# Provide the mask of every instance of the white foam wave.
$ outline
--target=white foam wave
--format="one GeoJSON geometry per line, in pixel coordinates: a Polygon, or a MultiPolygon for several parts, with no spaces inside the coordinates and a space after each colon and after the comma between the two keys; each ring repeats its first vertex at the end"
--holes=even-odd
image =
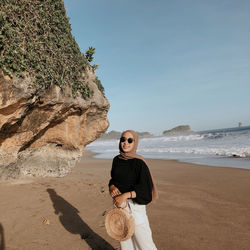
{"type": "Polygon", "coordinates": [[[157,137],[142,138],[141,141],[142,142],[160,142],[177,141],[191,141],[200,140],[204,139],[204,135],[196,134],[189,134],[187,135],[173,135],[157,137]]]}
{"type": "Polygon", "coordinates": [[[235,156],[241,157],[243,158],[250,157],[250,147],[248,148],[233,148],[235,147],[229,148],[183,148],[177,147],[179,148],[141,148],[137,151],[142,154],[147,155],[148,153],[152,155],[153,153],[158,154],[170,153],[171,154],[189,154],[187,155],[193,154],[211,156],[216,156],[214,155],[220,156],[224,156],[228,157],[235,156]]]}

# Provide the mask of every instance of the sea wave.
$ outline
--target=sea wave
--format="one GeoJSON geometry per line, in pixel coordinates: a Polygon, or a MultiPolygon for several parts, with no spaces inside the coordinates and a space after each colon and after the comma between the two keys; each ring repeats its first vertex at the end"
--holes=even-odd
{"type": "Polygon", "coordinates": [[[248,148],[237,148],[233,147],[229,148],[207,148],[209,147],[204,148],[200,147],[200,148],[196,147],[190,148],[192,147],[185,148],[175,147],[177,148],[172,147],[170,148],[141,148],[137,151],[140,153],[146,155],[149,153],[151,156],[153,153],[158,154],[162,154],[166,153],[175,154],[198,155],[209,156],[217,156],[232,157],[249,158],[250,156],[250,147],[248,148]]]}
{"type": "MultiPolygon", "coordinates": [[[[143,147],[143,145],[140,145],[142,146],[138,148],[137,152],[144,155],[144,156],[155,154],[159,155],[160,154],[164,155],[169,154],[175,154],[192,155],[215,156],[235,157],[248,158],[250,157],[250,146],[248,147],[213,147],[198,147],[200,146],[194,147],[159,147],[161,146],[155,147],[143,147]]],[[[113,145],[113,147],[111,147],[110,143],[109,145],[102,143],[103,144],[87,146],[87,148],[97,153],[101,153],[103,154],[107,153],[109,154],[111,153],[118,154],[119,152],[117,145],[113,145]]]]}
{"type": "Polygon", "coordinates": [[[159,142],[178,141],[191,141],[200,140],[204,139],[204,135],[196,134],[182,134],[178,135],[174,135],[162,136],[156,137],[142,138],[141,141],[144,142],[153,142],[155,141],[159,142]]]}
{"type": "MultiPolygon", "coordinates": [[[[138,148],[138,152],[146,157],[148,156],[152,157],[153,156],[161,157],[165,159],[174,155],[178,158],[193,157],[201,156],[202,157],[225,157],[248,158],[250,157],[250,126],[249,129],[227,129],[221,130],[189,133],[176,135],[160,136],[156,136],[144,138],[140,138],[138,148]]],[[[106,154],[110,156],[119,153],[118,146],[120,141],[116,139],[111,139],[109,140],[97,140],[87,146],[87,148],[97,153],[106,154]]]]}

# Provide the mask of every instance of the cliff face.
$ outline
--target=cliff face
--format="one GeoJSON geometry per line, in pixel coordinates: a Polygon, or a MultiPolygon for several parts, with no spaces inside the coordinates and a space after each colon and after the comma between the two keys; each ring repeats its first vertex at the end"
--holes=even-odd
{"type": "Polygon", "coordinates": [[[108,127],[107,113],[109,108],[109,103],[104,94],[103,86],[95,74],[96,65],[91,66],[90,63],[93,59],[94,48],[89,48],[85,56],[80,50],[71,32],[71,27],[65,9],[63,0],[32,0],[20,1],[0,0],[0,7],[0,147],[0,179],[17,178],[22,175],[41,176],[63,176],[68,173],[80,157],[86,145],[102,135],[108,127]]]}
{"type": "Polygon", "coordinates": [[[31,81],[29,78],[23,79],[19,79],[15,77],[12,79],[0,73],[0,178],[4,179],[9,178],[16,178],[23,175],[40,176],[63,176],[69,172],[71,168],[75,165],[86,145],[102,135],[108,127],[107,113],[109,108],[109,102],[98,89],[94,81],[96,78],[90,67],[86,72],[86,82],[93,92],[93,96],[85,101],[82,97],[70,98],[71,89],[62,91],[58,86],[54,85],[45,90],[37,90],[28,87],[31,81]]]}

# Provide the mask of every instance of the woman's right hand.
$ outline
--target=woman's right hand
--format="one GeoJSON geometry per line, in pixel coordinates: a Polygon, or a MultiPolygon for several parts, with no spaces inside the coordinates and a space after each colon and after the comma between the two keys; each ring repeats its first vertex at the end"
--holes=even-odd
{"type": "Polygon", "coordinates": [[[116,196],[121,194],[121,193],[118,188],[117,188],[113,185],[112,184],[109,188],[109,191],[112,198],[114,198],[116,196]]]}

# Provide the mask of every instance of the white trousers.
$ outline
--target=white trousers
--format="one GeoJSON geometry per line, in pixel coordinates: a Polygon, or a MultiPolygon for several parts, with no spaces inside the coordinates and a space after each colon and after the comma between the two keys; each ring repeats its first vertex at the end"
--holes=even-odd
{"type": "Polygon", "coordinates": [[[129,239],[125,241],[120,242],[121,246],[121,250],[157,250],[152,238],[152,233],[149,224],[148,218],[146,212],[146,206],[135,203],[130,199],[128,201],[128,206],[125,208],[130,212],[131,212],[134,217],[135,221],[135,232],[133,236],[129,239]]]}

